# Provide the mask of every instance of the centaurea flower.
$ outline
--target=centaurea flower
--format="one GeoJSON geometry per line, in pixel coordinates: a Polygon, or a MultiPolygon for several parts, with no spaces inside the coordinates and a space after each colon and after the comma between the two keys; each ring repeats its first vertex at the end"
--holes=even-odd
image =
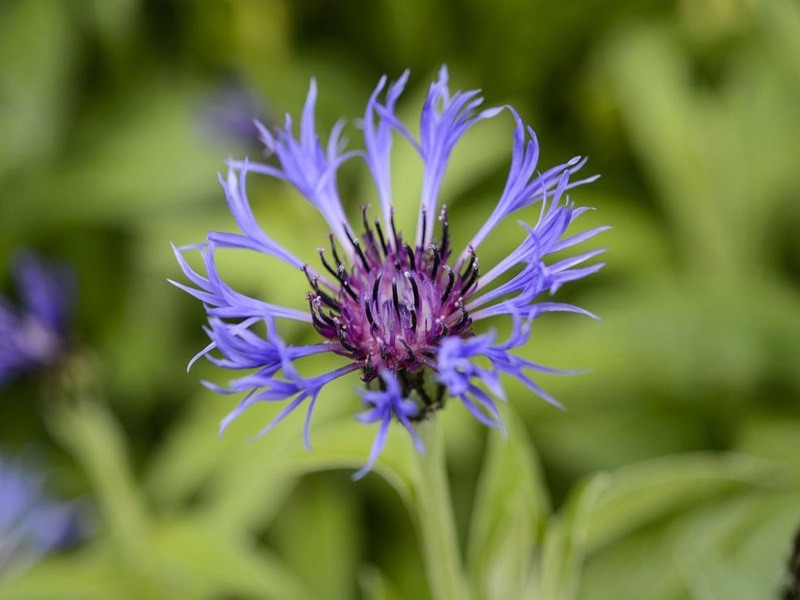
{"type": "Polygon", "coordinates": [[[531,319],[551,310],[591,314],[571,304],[538,300],[542,294],[599,270],[603,264],[584,264],[604,250],[589,250],[553,262],[551,255],[569,250],[607,228],[599,227],[567,237],[567,229],[587,208],[574,207],[565,192],[596,178],[570,181],[586,160],[579,157],[540,173],[537,169],[539,146],[535,135],[511,106],[483,109],[479,91],[449,93],[447,70],[443,66],[422,107],[418,140],[396,116],[395,106],[406,85],[408,72],[388,86],[384,76],[370,97],[362,123],[364,150],[347,151],[340,137],[344,122],[336,123],[324,147],[315,130],[316,83],[312,80],[301,119],[298,138],[287,115],[284,128],[273,132],[257,123],[263,143],[276,160],[268,164],[230,160],[227,176],[219,179],[240,232],[210,232],[205,243],[175,250],[180,266],[195,287],[174,283],[205,303],[211,324],[207,331],[211,343],[195,357],[207,356],[216,364],[227,369],[252,369],[256,372],[231,381],[227,389],[211,386],[222,393],[246,393],[245,399],[222,423],[222,430],[247,407],[262,401],[291,400],[265,432],[307,400],[306,444],[311,413],[322,386],[356,370],[370,389],[361,395],[371,408],[359,417],[362,422],[379,422],[378,433],[364,473],[373,464],[384,443],[389,422],[397,419],[411,434],[420,449],[413,424],[445,406],[447,396],[457,398],[480,422],[500,428],[500,415],[492,397],[505,397],[498,374],[507,373],[547,400],[554,402],[525,371],[558,372],[513,355],[511,351],[528,341],[531,319]],[[452,245],[447,207],[439,204],[439,191],[451,153],[463,135],[477,122],[497,116],[505,107],[516,121],[509,174],[499,200],[486,222],[460,253],[452,245]],[[295,187],[321,214],[330,228],[328,249],[319,248],[319,268],[310,266],[274,241],[257,223],[247,198],[246,181],[250,173],[279,179],[295,187]],[[233,290],[220,277],[214,260],[216,248],[247,249],[266,254],[297,269],[308,279],[307,309],[274,305],[233,290]],[[419,154],[424,168],[420,214],[414,236],[408,240],[395,225],[390,178],[390,152],[396,134],[407,140],[419,154]],[[338,168],[352,158],[362,158],[373,178],[379,206],[379,217],[362,206],[360,234],[346,216],[336,183],[338,168]],[[483,273],[478,256],[479,247],[500,222],[511,214],[538,203],[537,224],[523,224],[524,239],[505,259],[483,273]],[[278,319],[309,323],[322,338],[319,344],[289,348],[275,330],[278,319]],[[343,367],[309,379],[300,375],[293,364],[302,357],[329,352],[343,357],[343,367]],[[501,316],[511,317],[514,327],[507,342],[496,344],[494,332],[476,334],[478,322],[501,316]],[[182,255],[186,249],[200,250],[206,275],[195,272],[182,255]],[[258,335],[252,328],[259,321],[267,322],[267,336],[258,335]],[[208,354],[216,348],[222,357],[208,354]]]}
{"type": "Polygon", "coordinates": [[[12,268],[17,290],[18,300],[17,304],[0,295],[0,386],[21,375],[46,369],[58,363],[67,348],[71,313],[75,294],[75,282],[72,273],[62,265],[49,263],[26,251],[18,254],[13,261],[12,268]]]}

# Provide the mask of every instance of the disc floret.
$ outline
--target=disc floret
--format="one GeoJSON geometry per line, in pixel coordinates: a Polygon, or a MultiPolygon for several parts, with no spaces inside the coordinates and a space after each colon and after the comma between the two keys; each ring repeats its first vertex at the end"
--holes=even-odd
{"type": "Polygon", "coordinates": [[[324,290],[320,277],[304,269],[312,288],[307,297],[314,326],[323,337],[339,343],[338,353],[365,364],[362,379],[366,382],[373,381],[381,369],[397,373],[413,373],[426,366],[435,367],[436,351],[442,339],[450,335],[465,335],[472,323],[464,302],[469,299],[478,277],[478,260],[473,250],[462,271],[458,273],[447,263],[451,255],[446,206],[439,215],[440,238],[426,248],[413,247],[404,240],[391,218],[388,232],[384,233],[378,218],[371,222],[367,216],[368,206],[362,208],[363,233],[358,238],[346,227],[346,233],[356,258],[350,265],[342,261],[334,236],[330,236],[332,262],[328,260],[324,249],[319,249],[320,262],[331,277],[332,289],[324,290]]]}

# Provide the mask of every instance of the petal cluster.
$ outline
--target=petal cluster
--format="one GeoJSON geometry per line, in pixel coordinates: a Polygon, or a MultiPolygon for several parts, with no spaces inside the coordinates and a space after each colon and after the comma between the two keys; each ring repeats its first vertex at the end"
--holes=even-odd
{"type": "Polygon", "coordinates": [[[369,99],[362,122],[363,148],[347,152],[341,136],[344,124],[338,122],[324,144],[316,132],[314,112],[318,89],[312,80],[296,136],[289,115],[283,128],[272,131],[258,124],[262,142],[271,156],[269,162],[232,161],[220,181],[238,232],[210,232],[205,243],[175,249],[177,259],[190,284],[174,283],[206,304],[210,344],[199,353],[224,369],[249,371],[224,388],[207,384],[221,393],[244,393],[244,399],[222,423],[223,428],[255,402],[282,401],[286,406],[262,434],[302,404],[306,406],[306,444],[312,411],[322,388],[334,379],[358,371],[365,386],[359,393],[368,409],[357,418],[379,428],[363,475],[374,463],[384,445],[391,421],[398,421],[419,445],[413,424],[442,408],[450,397],[459,400],[477,419],[491,427],[503,426],[494,398],[505,398],[500,374],[511,375],[545,400],[558,404],[530,378],[530,372],[558,372],[514,355],[514,351],[529,340],[532,320],[546,312],[563,311],[592,315],[580,307],[549,299],[562,285],[594,273],[604,265],[593,261],[604,249],[575,250],[607,227],[571,233],[572,223],[588,209],[573,205],[567,191],[596,178],[575,179],[586,160],[579,157],[544,171],[538,169],[539,146],[535,135],[512,107],[484,108],[479,90],[450,93],[444,66],[430,88],[420,116],[418,137],[397,117],[396,106],[407,84],[408,72],[391,84],[383,77],[369,99]],[[446,207],[439,202],[439,191],[453,149],[472,126],[506,111],[515,122],[507,180],[492,213],[463,249],[453,249],[446,207]],[[307,264],[274,241],[257,223],[246,192],[249,175],[269,176],[292,185],[320,214],[330,227],[327,249],[319,249],[319,264],[307,264]],[[279,306],[234,290],[223,281],[216,267],[215,253],[220,247],[260,252],[294,267],[309,283],[309,293],[294,306],[279,306]],[[414,235],[406,239],[394,224],[390,151],[394,142],[410,143],[419,156],[423,172],[418,223],[414,235]],[[339,167],[352,159],[362,160],[372,177],[379,205],[373,212],[364,204],[357,227],[348,219],[336,184],[339,167]],[[479,260],[480,247],[501,221],[528,208],[534,221],[520,223],[520,242],[500,262],[486,270],[479,260]],[[278,332],[282,319],[308,323],[320,336],[319,344],[295,347],[286,345],[278,332]],[[341,357],[342,367],[315,377],[303,377],[295,363],[308,356],[327,352],[341,357]],[[484,320],[508,318],[513,325],[510,337],[501,344],[484,320]],[[197,272],[183,256],[186,251],[198,251],[204,268],[197,272]],[[266,334],[256,333],[263,322],[266,334]]]}

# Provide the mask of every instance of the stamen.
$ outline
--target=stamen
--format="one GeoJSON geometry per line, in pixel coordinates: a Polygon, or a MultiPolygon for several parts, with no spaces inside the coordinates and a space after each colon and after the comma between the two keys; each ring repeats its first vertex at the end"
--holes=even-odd
{"type": "Polygon", "coordinates": [[[320,307],[317,307],[318,309],[319,316],[328,326],[335,327],[335,324],[333,319],[328,315],[323,312],[320,307]]]}
{"type": "Polygon", "coordinates": [[[415,257],[414,252],[410,245],[407,242],[404,246],[409,262],[411,270],[416,270],[415,263],[415,257]]]}
{"type": "Polygon", "coordinates": [[[427,221],[427,215],[425,210],[421,210],[421,238],[423,244],[426,239],[427,221]]]}
{"type": "Polygon", "coordinates": [[[446,205],[443,205],[439,216],[439,220],[442,226],[442,234],[441,251],[443,255],[447,254],[449,247],[449,228],[447,218],[447,209],[446,205]]]}
{"type": "Polygon", "coordinates": [[[441,304],[444,305],[452,290],[455,279],[455,274],[449,266],[445,265],[444,267],[448,274],[448,283],[445,291],[441,299],[441,304]]]}
{"type": "Polygon", "coordinates": [[[466,283],[461,286],[462,293],[466,293],[469,289],[476,281],[479,275],[479,264],[476,259],[471,275],[469,279],[466,283]]]}
{"type": "Polygon", "coordinates": [[[360,246],[358,239],[353,239],[353,245],[356,251],[366,270],[369,271],[371,267],[363,251],[360,246]]]}
{"type": "Polygon", "coordinates": [[[313,309],[311,311],[312,323],[317,331],[324,334],[323,332],[327,331],[328,327],[320,320],[313,309]]]}
{"type": "Polygon", "coordinates": [[[382,339],[378,338],[377,340],[379,349],[379,353],[382,359],[385,361],[390,358],[390,355],[386,348],[386,346],[382,339]]]}
{"type": "Polygon", "coordinates": [[[343,262],[340,258],[337,251],[337,250],[333,232],[329,232],[328,237],[329,237],[332,250],[332,253],[334,260],[337,265],[343,262]]]}
{"type": "Polygon", "coordinates": [[[394,243],[394,248],[396,252],[398,248],[398,237],[394,219],[394,212],[393,208],[390,212],[390,222],[391,232],[393,237],[394,243]]]}
{"type": "Polygon", "coordinates": [[[373,285],[372,296],[372,300],[376,308],[380,308],[378,304],[378,299],[379,287],[382,276],[382,273],[378,273],[373,285]]]}
{"type": "Polygon", "coordinates": [[[469,314],[467,310],[463,306],[463,301],[460,301],[460,307],[463,313],[461,318],[458,322],[454,327],[454,331],[459,331],[467,322],[469,319],[469,314]]]}
{"type": "Polygon", "coordinates": [[[365,377],[369,377],[371,373],[372,373],[374,369],[373,360],[373,356],[370,352],[367,356],[365,367],[365,377]]]}
{"type": "Polygon", "coordinates": [[[359,242],[352,233],[349,228],[345,224],[344,229],[345,233],[353,246],[359,258],[367,271],[369,271],[370,267],[368,262],[360,246],[359,242]]]}
{"type": "Polygon", "coordinates": [[[326,260],[324,256],[324,248],[317,248],[318,252],[320,256],[321,261],[326,270],[334,276],[338,278],[338,274],[330,265],[326,260]]]}
{"type": "Polygon", "coordinates": [[[369,305],[369,302],[365,302],[364,305],[367,319],[371,326],[372,330],[377,329],[377,325],[373,317],[372,312],[369,305]]]}
{"type": "Polygon", "coordinates": [[[316,275],[312,276],[309,271],[308,266],[304,264],[303,271],[316,294],[326,305],[335,310],[340,311],[342,305],[326,293],[320,289],[318,280],[320,276],[316,275]]]}
{"type": "Polygon", "coordinates": [[[318,321],[315,308],[314,303],[315,296],[310,293],[306,296],[309,306],[309,310],[311,314],[314,324],[317,325],[317,324],[322,325],[322,323],[318,321]]]}
{"type": "Polygon", "coordinates": [[[466,278],[469,272],[472,268],[475,262],[476,258],[476,254],[472,246],[468,246],[468,251],[470,254],[470,260],[462,275],[462,278],[466,278]]]}
{"type": "Polygon", "coordinates": [[[352,299],[358,301],[358,297],[355,292],[351,287],[347,278],[344,264],[340,264],[338,270],[338,278],[341,283],[343,288],[347,294],[351,296],[352,299]]]}
{"type": "Polygon", "coordinates": [[[316,295],[323,303],[333,310],[341,313],[341,304],[326,293],[318,288],[315,288],[316,295]]]}
{"type": "Polygon", "coordinates": [[[414,307],[419,310],[421,302],[418,285],[414,277],[410,272],[406,271],[404,274],[409,281],[411,285],[413,293],[414,299],[414,307]]]}
{"type": "Polygon", "coordinates": [[[369,205],[365,204],[362,207],[362,220],[365,232],[370,237],[372,233],[369,222],[367,216],[367,212],[369,208],[369,205]]]}
{"type": "Polygon", "coordinates": [[[411,320],[411,328],[412,332],[416,333],[417,325],[417,317],[416,310],[411,306],[407,304],[407,309],[409,312],[411,320]]]}
{"type": "Polygon", "coordinates": [[[433,251],[434,259],[432,268],[431,273],[431,279],[434,283],[436,281],[439,267],[441,262],[441,255],[435,245],[432,244],[430,247],[433,251]]]}
{"type": "Polygon", "coordinates": [[[442,328],[442,332],[436,337],[446,337],[448,333],[449,330],[442,317],[438,317],[436,320],[436,324],[440,326],[442,328]]]}
{"type": "Polygon", "coordinates": [[[393,304],[396,312],[399,318],[400,312],[400,302],[399,304],[397,285],[396,278],[393,277],[392,282],[392,286],[393,304]]]}
{"type": "Polygon", "coordinates": [[[405,348],[407,352],[409,361],[414,361],[415,358],[414,353],[411,347],[410,346],[404,339],[400,338],[400,341],[405,348]]]}
{"type": "Polygon", "coordinates": [[[315,306],[315,299],[318,303],[319,298],[310,294],[307,297],[309,302],[309,306],[313,324],[318,331],[327,330],[332,327],[335,327],[333,321],[322,311],[318,305],[315,306]]]}
{"type": "Polygon", "coordinates": [[[344,332],[346,326],[338,322],[336,331],[340,344],[347,350],[351,352],[358,352],[357,348],[348,343],[345,337],[344,332]]]}
{"type": "Polygon", "coordinates": [[[378,218],[375,218],[374,222],[378,237],[385,257],[388,255],[388,249],[384,235],[378,218]]]}

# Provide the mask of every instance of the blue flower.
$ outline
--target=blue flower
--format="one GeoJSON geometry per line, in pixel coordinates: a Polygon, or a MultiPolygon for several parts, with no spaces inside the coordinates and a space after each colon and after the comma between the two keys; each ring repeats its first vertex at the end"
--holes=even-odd
{"type": "Polygon", "coordinates": [[[389,424],[394,419],[407,429],[420,449],[413,423],[444,407],[447,397],[457,398],[481,423],[500,428],[500,415],[493,398],[504,398],[500,374],[511,375],[546,400],[557,403],[530,378],[529,371],[558,372],[514,355],[513,350],[528,341],[531,321],[545,312],[566,311],[592,315],[579,307],[540,298],[553,294],[564,284],[598,271],[603,263],[590,263],[603,249],[574,252],[574,248],[607,228],[599,227],[568,236],[570,225],[588,209],[574,206],[566,191],[595,179],[571,180],[586,162],[579,157],[542,172],[537,171],[539,147],[534,133],[512,107],[484,108],[478,91],[449,93],[447,68],[442,68],[422,108],[418,140],[398,118],[394,108],[406,85],[408,72],[390,85],[383,77],[368,101],[362,124],[364,150],[347,151],[341,137],[343,122],[337,123],[324,146],[315,129],[316,83],[312,80],[296,137],[289,115],[283,128],[273,132],[258,123],[261,139],[274,160],[269,163],[229,161],[227,176],[219,179],[239,232],[210,232],[205,243],[175,249],[176,258],[192,285],[172,282],[203,302],[209,316],[209,345],[195,357],[206,356],[221,368],[255,371],[232,381],[226,389],[207,383],[220,393],[245,393],[245,400],[222,422],[222,429],[252,404],[262,401],[289,401],[267,430],[303,403],[307,403],[306,444],[311,413],[320,391],[329,382],[357,370],[368,388],[360,394],[370,408],[358,419],[379,426],[369,461],[359,476],[371,467],[384,445],[389,424]],[[463,135],[477,122],[494,117],[506,109],[516,122],[508,177],[493,212],[462,251],[452,248],[447,208],[439,204],[439,191],[451,153],[463,135]],[[274,241],[257,223],[247,198],[246,185],[249,174],[264,175],[289,183],[318,210],[330,228],[328,249],[319,249],[319,267],[310,266],[274,241]],[[307,309],[280,306],[236,292],[221,279],[214,260],[217,248],[245,249],[265,254],[296,268],[308,279],[307,309]],[[419,154],[424,170],[418,225],[411,238],[405,238],[394,223],[390,170],[391,147],[397,137],[405,139],[419,154]],[[346,216],[337,185],[337,173],[343,162],[361,158],[373,178],[379,205],[375,216],[363,205],[359,234],[346,216]],[[484,273],[478,257],[479,247],[508,215],[538,204],[538,218],[533,225],[522,223],[521,243],[501,261],[484,273]],[[277,332],[277,320],[306,322],[320,334],[320,344],[288,348],[277,332]],[[305,356],[330,352],[343,358],[343,367],[309,379],[300,375],[294,363],[305,356]],[[479,333],[480,322],[498,317],[510,318],[515,326],[507,342],[496,345],[494,332],[479,333]],[[205,273],[195,272],[182,255],[189,250],[200,251],[205,273]],[[266,336],[257,334],[254,327],[263,320],[267,326],[266,336]]]}
{"type": "Polygon", "coordinates": [[[258,95],[235,77],[225,77],[215,88],[203,104],[200,119],[203,132],[217,140],[223,137],[226,141],[237,142],[245,148],[254,148],[258,142],[258,131],[254,123],[254,117],[269,118],[268,112],[260,102],[258,95]]]}
{"type": "Polygon", "coordinates": [[[82,533],[82,512],[78,504],[60,502],[49,496],[44,489],[45,476],[27,461],[0,453],[0,527],[0,573],[9,568],[27,563],[45,554],[72,545],[78,541],[82,533]]]}
{"type": "Polygon", "coordinates": [[[12,266],[17,289],[18,303],[13,303],[0,295],[0,386],[23,374],[48,368],[58,362],[67,347],[71,312],[75,293],[75,282],[71,272],[63,266],[48,263],[28,252],[22,252],[16,256],[12,266]]]}

